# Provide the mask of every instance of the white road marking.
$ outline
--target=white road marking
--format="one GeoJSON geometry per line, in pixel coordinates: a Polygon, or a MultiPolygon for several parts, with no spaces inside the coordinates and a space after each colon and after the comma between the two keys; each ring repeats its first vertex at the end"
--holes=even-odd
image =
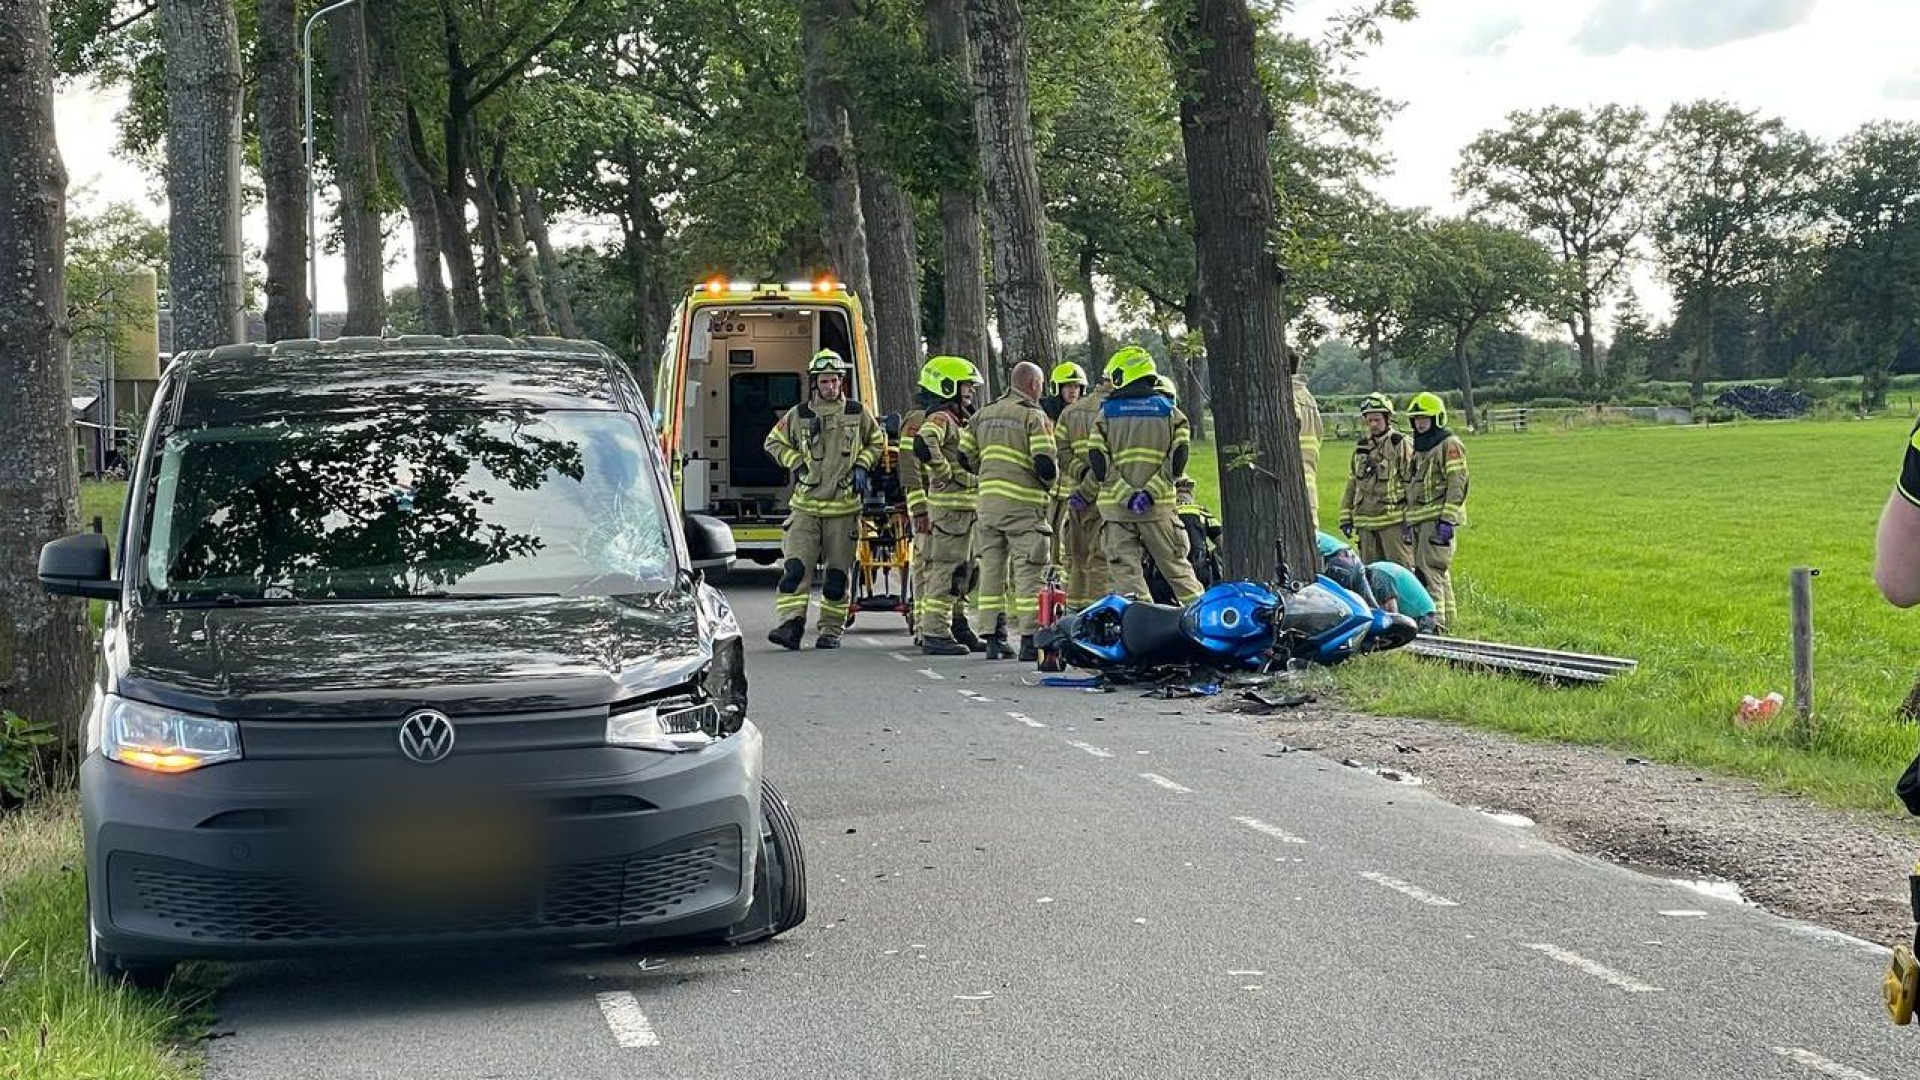
{"type": "Polygon", "coordinates": [[[1152,772],[1142,772],[1139,776],[1160,787],[1178,793],[1193,793],[1193,790],[1166,777],[1152,772]]]}
{"type": "Polygon", "coordinates": [[[1883,958],[1891,956],[1892,950],[1878,943],[1859,938],[1839,931],[1809,923],[1787,922],[1786,929],[1793,935],[1826,942],[1846,945],[1883,958]]]}
{"type": "Polygon", "coordinates": [[[944,681],[945,676],[930,668],[926,669],[917,669],[919,673],[934,681],[944,681]]]}
{"type": "Polygon", "coordinates": [[[1523,947],[1540,953],[1562,963],[1580,970],[1629,993],[1661,992],[1662,988],[1642,982],[1577,954],[1548,943],[1528,943],[1523,947]]]}
{"type": "Polygon", "coordinates": [[[1229,970],[1228,975],[1236,977],[1258,977],[1266,975],[1264,970],[1258,970],[1243,969],[1239,970],[1229,970]]]}
{"type": "Polygon", "coordinates": [[[897,651],[891,651],[887,654],[892,658],[901,662],[912,662],[912,658],[905,654],[897,651]]]}
{"type": "Polygon", "coordinates": [[[1238,824],[1282,842],[1292,844],[1306,844],[1306,840],[1279,827],[1252,817],[1241,816],[1233,819],[1238,824]]]}
{"type": "Polygon", "coordinates": [[[862,643],[873,647],[884,648],[886,643],[880,639],[869,636],[859,636],[858,640],[862,643]]]}
{"type": "Polygon", "coordinates": [[[1658,912],[1662,916],[1678,918],[1707,918],[1708,912],[1694,909],[1675,909],[1673,910],[1662,910],[1658,912]]]}
{"type": "Polygon", "coordinates": [[[1019,712],[1007,712],[1006,715],[1020,723],[1029,727],[1039,729],[1045,729],[1047,725],[1028,716],[1019,712]]]}
{"type": "Polygon", "coordinates": [[[974,690],[963,689],[955,691],[961,695],[977,703],[990,703],[993,699],[987,697],[974,690]]]}
{"type": "Polygon", "coordinates": [[[1876,1080],[1872,1075],[1830,1060],[1804,1049],[1799,1048],[1773,1047],[1773,1052],[1823,1075],[1839,1078],[1843,1080],[1876,1080]]]}
{"type": "Polygon", "coordinates": [[[1078,740],[1066,740],[1067,744],[1083,751],[1096,758],[1110,758],[1114,756],[1112,752],[1078,740]]]}
{"type": "Polygon", "coordinates": [[[1379,884],[1430,906],[1447,907],[1459,906],[1457,902],[1408,883],[1381,873],[1369,871],[1361,873],[1361,877],[1379,884]]]}
{"type": "Polygon", "coordinates": [[[601,992],[595,996],[617,1044],[624,1048],[656,1047],[661,1045],[660,1039],[631,992],[601,992]]]}

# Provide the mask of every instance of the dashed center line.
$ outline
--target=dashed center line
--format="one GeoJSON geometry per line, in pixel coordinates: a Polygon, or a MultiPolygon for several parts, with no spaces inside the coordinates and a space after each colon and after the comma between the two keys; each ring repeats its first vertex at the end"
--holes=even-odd
{"type": "Polygon", "coordinates": [[[1805,1049],[1784,1047],[1773,1047],[1773,1052],[1823,1075],[1839,1078],[1843,1080],[1876,1080],[1873,1076],[1854,1068],[1832,1061],[1805,1049]]]}
{"type": "Polygon", "coordinates": [[[961,695],[976,703],[990,703],[993,699],[987,697],[976,691],[965,689],[955,691],[961,695]]]}
{"type": "Polygon", "coordinates": [[[1022,724],[1032,728],[1043,729],[1049,726],[1044,723],[1036,720],[1022,713],[1016,712],[1006,712],[1007,716],[1022,724]]]}
{"type": "Polygon", "coordinates": [[[1066,740],[1067,744],[1076,748],[1096,758],[1110,758],[1114,756],[1112,752],[1078,740],[1066,740]]]}
{"type": "Polygon", "coordinates": [[[1459,906],[1456,901],[1431,892],[1406,882],[1381,873],[1369,871],[1359,874],[1364,878],[1410,897],[1422,903],[1438,907],[1448,907],[1459,906]]]}
{"type": "Polygon", "coordinates": [[[919,673],[934,681],[944,681],[945,676],[930,668],[925,669],[917,669],[919,673]]]}
{"type": "Polygon", "coordinates": [[[1240,816],[1232,819],[1237,823],[1247,828],[1285,843],[1294,844],[1306,844],[1306,840],[1279,827],[1252,817],[1240,816]]]}
{"type": "Polygon", "coordinates": [[[1164,789],[1178,793],[1193,793],[1193,790],[1166,777],[1152,772],[1142,772],[1139,776],[1164,789]]]}
{"type": "Polygon", "coordinates": [[[901,662],[912,662],[912,658],[904,653],[896,651],[891,651],[887,654],[892,658],[901,662]]]}
{"type": "Polygon", "coordinates": [[[887,643],[880,639],[870,636],[861,636],[857,639],[862,643],[877,648],[885,648],[887,643]]]}
{"type": "Polygon", "coordinates": [[[656,1047],[661,1045],[661,1040],[631,992],[601,992],[595,996],[606,1022],[618,1044],[624,1048],[656,1047]]]}
{"type": "Polygon", "coordinates": [[[1661,992],[1662,988],[1642,982],[1580,955],[1548,943],[1528,943],[1523,947],[1541,953],[1557,961],[1577,969],[1629,993],[1642,993],[1661,992]]]}

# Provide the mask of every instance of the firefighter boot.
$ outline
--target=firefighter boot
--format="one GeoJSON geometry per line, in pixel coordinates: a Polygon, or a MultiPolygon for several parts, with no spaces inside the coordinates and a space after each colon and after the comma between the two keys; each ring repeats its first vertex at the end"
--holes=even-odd
{"type": "Polygon", "coordinates": [[[1020,637],[1019,651],[1017,658],[1020,663],[1035,663],[1040,658],[1034,635],[1030,634],[1025,634],[1020,637]]]}
{"type": "Polygon", "coordinates": [[[841,635],[837,633],[829,634],[823,633],[817,636],[814,645],[814,649],[839,649],[841,645],[841,635]]]}
{"type": "Polygon", "coordinates": [[[951,638],[926,636],[922,639],[920,647],[923,654],[938,656],[967,656],[969,651],[967,647],[951,638]]]}
{"type": "Polygon", "coordinates": [[[963,613],[956,613],[951,623],[951,638],[972,652],[984,652],[986,647],[982,638],[973,631],[968,621],[963,613]]]}
{"type": "Polygon", "coordinates": [[[769,631],[767,638],[770,642],[788,650],[799,650],[805,630],[805,616],[797,616],[782,623],[769,631]]]}

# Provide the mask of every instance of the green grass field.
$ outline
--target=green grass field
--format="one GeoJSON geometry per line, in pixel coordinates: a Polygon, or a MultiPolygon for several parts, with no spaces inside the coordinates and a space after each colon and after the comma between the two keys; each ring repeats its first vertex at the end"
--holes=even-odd
{"type": "Polygon", "coordinates": [[[161,995],[97,984],[86,973],[84,883],[80,870],[80,814],[71,794],[50,797],[22,811],[0,816],[0,1080],[113,1077],[117,1080],[172,1080],[197,1075],[196,1051],[181,1049],[204,1024],[205,983],[195,983],[191,974],[161,995]]]}
{"type": "MultiPolygon", "coordinates": [[[[1462,672],[1401,655],[1346,666],[1339,681],[1354,704],[1376,711],[1455,720],[1525,735],[1605,745],[1642,756],[1736,773],[1842,805],[1891,809],[1890,787],[1920,741],[1920,728],[1893,718],[1920,664],[1920,612],[1898,612],[1879,599],[1870,578],[1875,523],[1899,468],[1908,419],[1750,424],[1704,428],[1644,427],[1481,436],[1467,441],[1472,485],[1453,578],[1460,593],[1462,636],[1633,657],[1641,671],[1603,687],[1548,689],[1511,677],[1462,672]],[[1792,697],[1787,572],[1797,564],[1819,568],[1815,589],[1817,735],[1806,751],[1792,746],[1785,715],[1764,730],[1741,730],[1730,720],[1743,695],[1777,690],[1792,697]]],[[[1330,441],[1322,455],[1320,494],[1324,524],[1333,525],[1344,479],[1345,447],[1330,441]]],[[[1213,455],[1202,452],[1193,470],[1204,498],[1215,486],[1213,455]]]]}

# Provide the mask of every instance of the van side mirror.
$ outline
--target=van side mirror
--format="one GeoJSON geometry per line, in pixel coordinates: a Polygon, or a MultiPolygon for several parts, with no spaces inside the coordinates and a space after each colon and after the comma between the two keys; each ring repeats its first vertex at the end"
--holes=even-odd
{"type": "Polygon", "coordinates": [[[42,547],[38,564],[38,578],[43,589],[48,593],[111,601],[121,599],[122,583],[113,578],[109,544],[104,534],[84,533],[49,542],[42,547]]]}
{"type": "Polygon", "coordinates": [[[729,568],[736,559],[736,545],[730,527],[719,519],[706,514],[688,513],[683,515],[684,531],[693,570],[717,570],[729,568]]]}

